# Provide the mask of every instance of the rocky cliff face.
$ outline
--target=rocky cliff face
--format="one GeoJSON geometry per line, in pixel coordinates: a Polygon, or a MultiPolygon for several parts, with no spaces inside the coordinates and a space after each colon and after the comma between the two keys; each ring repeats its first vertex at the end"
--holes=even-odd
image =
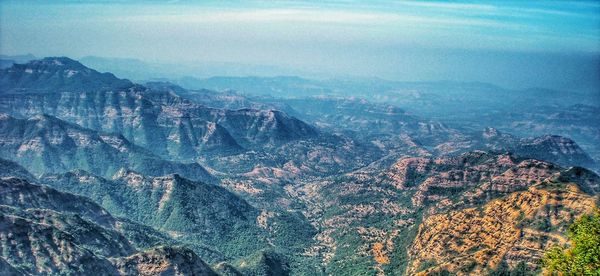
{"type": "MultiPolygon", "coordinates": [[[[523,139],[488,127],[483,133],[469,130],[485,128],[485,124],[460,124],[451,118],[452,128],[438,121],[419,117],[395,106],[353,98],[326,97],[278,99],[267,97],[248,98],[232,92],[190,91],[164,82],[140,85],[95,71],[67,58],[49,58],[0,70],[0,113],[0,148],[0,177],[0,209],[0,274],[69,274],[214,275],[209,264],[222,275],[389,275],[425,273],[484,274],[503,269],[525,268],[534,271],[544,248],[563,243],[566,224],[595,206],[600,188],[600,176],[577,165],[592,167],[596,165],[572,139],[551,135],[523,139]]],[[[575,113],[557,114],[557,120],[572,120],[575,113]]],[[[595,122],[586,116],[585,128],[595,122]]],[[[415,91],[417,97],[435,97],[415,91]]],[[[345,88],[360,90],[352,82],[345,88]]],[[[583,107],[577,114],[594,111],[583,107]]],[[[384,97],[398,97],[392,92],[384,97]]]]}
{"type": "Polygon", "coordinates": [[[497,154],[480,151],[474,151],[454,157],[426,158],[405,158],[400,160],[384,173],[378,176],[383,181],[401,189],[407,189],[415,191],[411,199],[414,206],[423,206],[428,202],[446,202],[445,200],[455,200],[474,203],[478,201],[485,201],[496,194],[510,192],[525,188],[533,184],[539,183],[554,174],[562,170],[559,166],[546,162],[533,159],[524,159],[508,154],[497,154]]]}
{"type": "MultiPolygon", "coordinates": [[[[281,143],[317,135],[315,129],[303,122],[278,111],[249,109],[241,110],[233,110],[209,108],[184,99],[168,90],[154,90],[109,76],[105,76],[85,67],[77,62],[66,58],[48,58],[41,61],[35,61],[0,71],[0,79],[5,83],[0,94],[0,111],[18,116],[27,117],[39,114],[48,114],[85,127],[100,131],[122,133],[124,137],[132,142],[150,149],[156,154],[174,159],[190,159],[205,153],[231,154],[242,150],[240,144],[246,147],[259,147],[267,143],[281,143]],[[101,84],[91,83],[87,85],[62,81],[64,73],[69,75],[71,71],[87,72],[86,78],[97,80],[101,84]],[[42,94],[34,87],[48,87],[42,94]],[[114,85],[115,82],[124,82],[130,85],[114,85]],[[34,77],[27,76],[31,70],[34,77]]],[[[85,79],[80,82],[88,84],[85,79]]]]}

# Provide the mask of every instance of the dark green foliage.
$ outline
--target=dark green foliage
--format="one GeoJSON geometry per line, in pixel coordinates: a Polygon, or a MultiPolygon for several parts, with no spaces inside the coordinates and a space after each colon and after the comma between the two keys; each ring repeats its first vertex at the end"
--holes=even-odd
{"type": "Polygon", "coordinates": [[[252,276],[285,276],[290,274],[289,266],[284,257],[281,256],[275,252],[270,250],[260,251],[253,254],[246,258],[237,261],[236,265],[241,273],[245,275],[252,276]]]}
{"type": "Polygon", "coordinates": [[[551,248],[544,256],[544,263],[548,273],[570,275],[600,275],[600,210],[596,209],[592,215],[585,215],[578,219],[569,227],[568,236],[572,245],[568,248],[556,247],[551,248]]]}
{"type": "Polygon", "coordinates": [[[421,271],[426,270],[433,267],[437,265],[437,262],[434,260],[429,260],[422,263],[421,264],[418,269],[418,271],[421,271]]]}
{"type": "Polygon", "coordinates": [[[447,270],[443,269],[443,270],[433,272],[428,275],[432,276],[451,276],[452,274],[447,270]]]}

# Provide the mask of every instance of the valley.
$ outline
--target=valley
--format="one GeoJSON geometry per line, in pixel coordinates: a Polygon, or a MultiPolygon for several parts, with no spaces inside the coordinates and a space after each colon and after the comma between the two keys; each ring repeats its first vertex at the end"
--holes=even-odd
{"type": "Polygon", "coordinates": [[[577,218],[595,212],[600,202],[599,103],[583,93],[580,98],[540,89],[516,91],[482,83],[432,82],[413,83],[378,80],[312,80],[296,77],[225,77],[135,81],[100,72],[68,57],[47,57],[0,68],[0,273],[20,275],[90,274],[129,275],[490,275],[502,269],[523,275],[541,274],[544,251],[555,245],[567,245],[567,229],[577,218]]]}

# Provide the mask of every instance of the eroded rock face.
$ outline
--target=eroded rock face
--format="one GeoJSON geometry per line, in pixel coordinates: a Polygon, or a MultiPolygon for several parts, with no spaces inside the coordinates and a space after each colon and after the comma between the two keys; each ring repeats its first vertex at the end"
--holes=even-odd
{"type": "Polygon", "coordinates": [[[532,186],[528,190],[514,193],[486,204],[481,208],[472,208],[430,216],[424,220],[410,249],[411,261],[407,270],[408,274],[422,273],[427,274],[444,270],[460,275],[483,274],[495,268],[503,261],[513,268],[520,262],[525,262],[529,267],[536,268],[545,249],[557,244],[565,245],[566,241],[564,235],[567,226],[576,218],[591,211],[595,206],[596,198],[581,192],[575,184],[558,183],[532,186]]]}
{"type": "Polygon", "coordinates": [[[413,206],[422,206],[427,202],[438,202],[449,197],[462,193],[463,200],[474,201],[489,193],[504,193],[514,191],[542,181],[562,169],[557,166],[546,162],[529,159],[524,160],[508,154],[492,154],[481,151],[474,151],[454,157],[426,158],[405,158],[400,160],[388,170],[379,176],[384,182],[389,183],[400,189],[417,190],[412,197],[413,206]]]}
{"type": "Polygon", "coordinates": [[[311,126],[280,111],[249,109],[232,110],[207,107],[185,99],[168,90],[153,90],[115,77],[111,74],[101,74],[67,58],[49,58],[0,70],[0,80],[3,84],[0,93],[0,111],[8,113],[14,116],[29,117],[39,114],[47,114],[84,127],[99,131],[121,133],[127,140],[149,149],[155,154],[172,159],[189,160],[205,154],[234,154],[243,151],[242,146],[251,148],[260,147],[266,144],[277,144],[317,136],[317,131],[311,126]]]}

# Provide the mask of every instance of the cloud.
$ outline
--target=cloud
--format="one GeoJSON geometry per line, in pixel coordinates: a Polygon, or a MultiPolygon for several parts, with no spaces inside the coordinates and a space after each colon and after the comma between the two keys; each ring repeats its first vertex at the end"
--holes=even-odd
{"type": "Polygon", "coordinates": [[[304,9],[258,9],[246,10],[194,9],[175,14],[147,14],[120,16],[119,20],[126,21],[149,22],[179,22],[212,24],[217,23],[268,23],[272,22],[279,23],[299,23],[363,25],[413,26],[430,27],[444,27],[453,26],[505,28],[522,29],[528,27],[523,25],[495,20],[458,17],[454,16],[442,16],[434,17],[403,12],[384,12],[368,11],[362,12],[313,9],[302,8],[304,9]]]}
{"type": "Polygon", "coordinates": [[[399,5],[416,7],[425,8],[430,8],[450,10],[464,10],[472,12],[475,11],[494,11],[498,10],[498,7],[490,4],[476,4],[470,3],[448,2],[433,2],[411,1],[400,1],[396,3],[400,4],[399,5]]]}

